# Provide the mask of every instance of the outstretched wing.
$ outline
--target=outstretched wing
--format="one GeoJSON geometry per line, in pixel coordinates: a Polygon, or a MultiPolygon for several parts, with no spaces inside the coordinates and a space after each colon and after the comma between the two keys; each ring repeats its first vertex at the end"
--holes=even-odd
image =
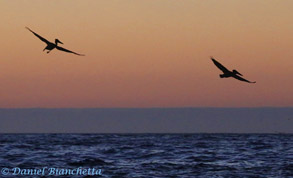
{"type": "Polygon", "coordinates": [[[57,49],[62,51],[75,54],[81,56],[86,56],[84,54],[80,54],[66,49],[59,46],[56,46],[57,49]]]}
{"type": "Polygon", "coordinates": [[[222,73],[225,73],[230,72],[230,71],[217,61],[212,57],[211,58],[211,59],[216,66],[222,71],[224,72],[222,73]]]}
{"type": "Polygon", "coordinates": [[[40,39],[42,41],[48,44],[50,43],[50,42],[36,33],[29,28],[27,26],[26,29],[27,29],[40,39]]]}
{"type": "Polygon", "coordinates": [[[242,81],[250,83],[257,83],[255,81],[253,82],[247,80],[237,75],[233,75],[232,77],[234,77],[234,78],[239,80],[242,81]]]}

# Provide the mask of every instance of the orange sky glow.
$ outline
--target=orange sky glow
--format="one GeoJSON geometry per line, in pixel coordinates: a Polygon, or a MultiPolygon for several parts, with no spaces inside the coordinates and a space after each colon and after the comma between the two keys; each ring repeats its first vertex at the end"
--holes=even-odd
{"type": "Polygon", "coordinates": [[[289,0],[187,0],[183,1],[173,0],[81,0],[61,1],[57,0],[43,1],[33,0],[23,1],[1,0],[0,5],[1,36],[0,53],[0,108],[24,108],[37,107],[54,108],[59,107],[63,108],[72,107],[82,108],[89,107],[234,107],[293,106],[293,25],[292,21],[293,13],[293,1],[289,0]],[[54,50],[49,54],[42,51],[46,45],[24,28],[27,26],[50,41],[57,38],[64,43],[62,47],[87,55],[83,57],[54,50]],[[230,78],[224,79],[219,78],[220,70],[216,68],[210,59],[210,55],[214,57],[229,69],[237,69],[247,79],[258,83],[250,84],[230,78]]]}

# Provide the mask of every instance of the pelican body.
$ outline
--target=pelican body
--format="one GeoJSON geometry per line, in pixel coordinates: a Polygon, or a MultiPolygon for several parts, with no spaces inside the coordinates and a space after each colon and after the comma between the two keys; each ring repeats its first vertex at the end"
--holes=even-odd
{"type": "Polygon", "coordinates": [[[238,80],[250,83],[255,83],[257,82],[252,82],[245,79],[241,77],[243,75],[241,74],[236,70],[235,69],[231,71],[229,70],[220,63],[217,61],[212,57],[211,58],[211,59],[216,66],[224,73],[219,75],[221,79],[222,78],[227,78],[232,77],[238,80]]]}
{"type": "Polygon", "coordinates": [[[222,78],[227,78],[232,77],[236,75],[241,75],[242,76],[242,74],[241,74],[236,70],[231,71],[233,72],[229,71],[226,71],[228,72],[219,75],[221,79],[222,78]]]}
{"type": "Polygon", "coordinates": [[[43,51],[48,50],[47,53],[48,53],[52,50],[56,48],[57,48],[58,44],[58,43],[63,44],[62,42],[57,39],[55,39],[55,44],[50,42],[46,44],[48,45],[43,49],[43,51]]]}
{"type": "Polygon", "coordinates": [[[60,40],[56,39],[55,38],[55,43],[53,43],[47,40],[30,29],[31,28],[25,27],[36,36],[42,41],[46,43],[47,45],[43,50],[43,51],[48,50],[47,53],[48,53],[52,50],[56,48],[56,49],[66,52],[76,54],[74,55],[85,56],[82,54],[80,54],[66,49],[59,46],[58,47],[58,43],[63,44],[60,40]]]}

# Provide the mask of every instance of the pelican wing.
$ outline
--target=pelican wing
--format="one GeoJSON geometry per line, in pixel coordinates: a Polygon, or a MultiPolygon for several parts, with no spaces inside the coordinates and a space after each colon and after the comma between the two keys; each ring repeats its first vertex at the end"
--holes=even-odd
{"type": "Polygon", "coordinates": [[[80,54],[66,49],[59,46],[56,46],[57,49],[62,51],[75,54],[80,56],[84,56],[84,54],[80,54]]]}
{"type": "Polygon", "coordinates": [[[220,63],[213,58],[211,56],[211,59],[216,66],[222,71],[224,72],[222,73],[226,73],[230,71],[226,68],[220,63]]]}
{"type": "Polygon", "coordinates": [[[233,75],[232,77],[234,77],[234,78],[239,80],[242,81],[250,83],[257,83],[255,81],[253,82],[247,80],[237,75],[233,75]]]}
{"type": "Polygon", "coordinates": [[[40,39],[42,41],[48,44],[50,43],[50,42],[36,33],[29,28],[27,26],[26,29],[27,29],[40,39]]]}

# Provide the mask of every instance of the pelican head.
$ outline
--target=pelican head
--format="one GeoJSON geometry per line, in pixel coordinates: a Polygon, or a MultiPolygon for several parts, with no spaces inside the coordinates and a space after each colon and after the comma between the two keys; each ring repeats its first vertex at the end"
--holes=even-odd
{"type": "Polygon", "coordinates": [[[56,39],[55,40],[55,44],[57,45],[59,43],[63,44],[60,40],[56,39]]]}
{"type": "Polygon", "coordinates": [[[242,76],[242,74],[238,72],[238,71],[234,69],[232,72],[234,72],[232,73],[236,75],[237,74],[242,76]]]}

